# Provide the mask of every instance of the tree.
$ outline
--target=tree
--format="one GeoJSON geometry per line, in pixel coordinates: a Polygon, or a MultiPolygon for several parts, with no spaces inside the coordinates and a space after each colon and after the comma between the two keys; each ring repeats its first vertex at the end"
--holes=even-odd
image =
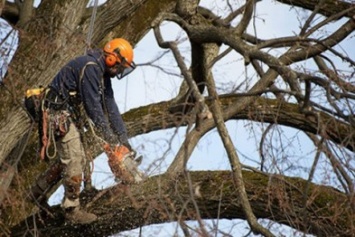
{"type": "MultiPolygon", "coordinates": [[[[248,30],[257,17],[256,10],[262,1],[243,1],[244,5],[227,1],[227,14],[219,16],[213,10],[200,6],[197,0],[159,1],[143,0],[119,2],[109,1],[98,7],[95,25],[91,41],[93,46],[101,46],[109,39],[118,34],[136,44],[152,28],[160,47],[172,53],[183,79],[179,94],[170,100],[133,109],[123,115],[131,137],[150,132],[175,127],[187,126],[186,138],[165,174],[151,177],[141,184],[128,187],[120,185],[94,193],[89,191],[85,197],[91,196],[85,206],[103,218],[89,227],[66,225],[60,212],[42,223],[43,215],[24,199],[29,186],[47,165],[36,158],[36,136],[29,133],[31,125],[27,116],[18,103],[26,89],[38,85],[46,85],[67,60],[84,52],[87,43],[86,39],[93,8],[86,8],[88,1],[70,0],[53,1],[43,0],[37,8],[32,8],[33,0],[12,3],[6,2],[1,9],[2,16],[19,31],[20,43],[3,82],[0,112],[1,133],[0,142],[1,182],[1,228],[5,235],[27,235],[41,233],[55,236],[59,231],[73,236],[92,235],[102,236],[145,225],[176,220],[187,237],[190,231],[184,221],[197,220],[200,225],[195,231],[201,236],[209,236],[208,230],[201,220],[213,218],[240,218],[246,220],[252,232],[273,237],[273,231],[260,224],[257,220],[263,218],[292,227],[302,232],[322,236],[352,236],[355,231],[354,170],[355,127],[354,122],[354,55],[342,48],[344,41],[351,39],[355,26],[355,6],[351,2],[328,0],[321,1],[283,0],[275,1],[305,11],[305,18],[300,17],[300,29],[294,29],[293,35],[278,38],[262,39],[258,37],[257,30],[250,34],[248,30]],[[271,142],[274,134],[284,134],[285,127],[291,127],[305,134],[313,144],[315,151],[311,166],[304,177],[292,177],[275,152],[284,151],[291,141],[271,142]],[[211,129],[216,129],[222,142],[231,167],[230,171],[209,171],[191,172],[186,168],[186,164],[197,144],[211,129]],[[254,157],[260,162],[254,167],[243,164],[226,125],[227,121],[234,120],[253,121],[263,127],[259,142],[260,157],[254,157]],[[232,90],[226,91],[219,90],[213,69],[229,54],[243,59],[248,76],[232,90]],[[188,68],[176,41],[165,41],[161,34],[161,22],[175,22],[186,34],[191,47],[191,62],[188,68]],[[322,183],[316,182],[315,175],[321,171],[321,164],[330,167],[322,183]],[[327,27],[331,24],[336,24],[332,31],[327,27]],[[312,63],[315,69],[306,66],[312,63]]],[[[90,153],[95,158],[100,152],[100,147],[92,145],[90,153]]],[[[282,158],[291,163],[291,154],[282,154],[282,158]]]]}

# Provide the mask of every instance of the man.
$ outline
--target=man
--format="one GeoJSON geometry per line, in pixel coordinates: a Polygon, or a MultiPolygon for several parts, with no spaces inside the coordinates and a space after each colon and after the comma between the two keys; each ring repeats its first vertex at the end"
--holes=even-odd
{"type": "MultiPolygon", "coordinates": [[[[126,128],[114,98],[111,79],[115,77],[121,79],[134,70],[135,66],[133,59],[133,49],[129,42],[121,38],[117,38],[108,42],[103,49],[90,51],[87,55],[81,56],[70,61],[58,72],[46,91],[43,104],[48,123],[45,127],[54,127],[53,132],[58,148],[59,161],[49,168],[45,174],[39,177],[36,183],[31,189],[34,201],[38,201],[48,187],[52,187],[58,180],[58,172],[63,176],[64,196],[62,203],[66,218],[71,222],[85,224],[96,220],[97,216],[81,209],[79,199],[84,164],[86,158],[80,133],[83,129],[80,121],[87,116],[94,124],[96,133],[104,142],[107,153],[107,145],[112,146],[119,144],[133,152],[128,140],[126,128]]],[[[119,169],[117,162],[109,162],[112,171],[119,169]]],[[[42,140],[46,143],[52,135],[48,133],[42,140]]]]}

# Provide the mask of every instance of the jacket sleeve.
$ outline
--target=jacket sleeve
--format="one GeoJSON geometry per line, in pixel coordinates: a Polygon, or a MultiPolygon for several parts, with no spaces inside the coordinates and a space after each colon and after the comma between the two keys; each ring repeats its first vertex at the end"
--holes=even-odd
{"type": "Polygon", "coordinates": [[[100,81],[102,77],[102,73],[98,65],[88,65],[85,69],[83,77],[81,83],[81,91],[83,104],[87,114],[94,124],[100,134],[102,134],[104,140],[109,143],[114,144],[118,142],[117,138],[114,134],[111,129],[108,121],[105,115],[102,98],[102,94],[103,90],[102,90],[100,81]]]}
{"type": "Polygon", "coordinates": [[[114,133],[118,136],[120,143],[121,143],[127,146],[131,149],[131,148],[128,141],[127,130],[118,107],[115,101],[112,86],[111,80],[108,78],[104,80],[105,86],[105,91],[104,89],[105,97],[104,95],[105,102],[105,106],[106,106],[111,127],[114,133]]]}

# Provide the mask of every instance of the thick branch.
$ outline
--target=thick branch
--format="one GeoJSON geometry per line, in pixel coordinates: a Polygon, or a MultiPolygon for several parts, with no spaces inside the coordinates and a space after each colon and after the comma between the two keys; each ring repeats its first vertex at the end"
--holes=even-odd
{"type": "MultiPolygon", "coordinates": [[[[36,224],[36,230],[49,236],[92,236],[94,232],[96,236],[104,236],[150,224],[169,222],[182,218],[188,220],[195,220],[194,209],[191,199],[193,198],[199,207],[201,218],[222,218],[231,219],[238,218],[245,219],[237,192],[231,178],[231,173],[227,171],[205,172],[191,172],[191,181],[195,189],[191,197],[188,183],[184,177],[172,180],[166,175],[153,177],[140,185],[126,189],[121,186],[116,186],[104,191],[96,196],[88,205],[89,209],[100,216],[98,221],[90,225],[76,226],[65,223],[62,214],[57,214],[54,219],[48,219],[43,222],[39,220],[38,215],[34,219],[30,217],[20,225],[13,228],[11,236],[20,236],[29,231],[34,231],[32,225],[36,224]],[[43,226],[44,222],[48,226],[43,226]]],[[[318,236],[351,236],[354,230],[355,220],[348,207],[349,204],[344,194],[328,187],[311,184],[309,188],[309,199],[305,208],[302,197],[308,181],[300,179],[277,176],[270,176],[244,171],[243,174],[249,199],[254,212],[257,218],[269,218],[276,221],[318,236]]]]}
{"type": "MultiPolygon", "coordinates": [[[[315,111],[318,117],[308,116],[301,113],[298,105],[260,97],[257,101],[238,113],[233,115],[230,119],[244,119],[278,124],[292,127],[315,134],[319,134],[319,123],[325,123],[324,129],[327,138],[338,144],[343,146],[352,151],[355,151],[355,134],[348,133],[352,130],[351,125],[336,119],[325,113],[315,111]]],[[[134,136],[166,128],[186,125],[190,117],[177,114],[173,115],[166,112],[170,105],[168,101],[159,103],[131,110],[124,114],[123,116],[127,124],[130,136],[134,136]]],[[[241,99],[238,95],[234,95],[225,96],[220,99],[224,109],[225,110],[233,104],[241,99]]],[[[206,100],[207,104],[210,101],[206,100]]]]}

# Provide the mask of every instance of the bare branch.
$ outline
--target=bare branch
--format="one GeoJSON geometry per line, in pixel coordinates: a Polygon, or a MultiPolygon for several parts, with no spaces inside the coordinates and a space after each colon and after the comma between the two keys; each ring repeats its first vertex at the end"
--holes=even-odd
{"type": "Polygon", "coordinates": [[[233,176],[233,180],[236,186],[239,198],[241,199],[241,203],[248,222],[252,229],[254,233],[261,234],[265,236],[274,236],[271,232],[263,227],[258,223],[256,218],[253,212],[247,196],[243,180],[242,171],[242,167],[238,156],[236,152],[232,141],[227,130],[225,123],[224,124],[223,112],[220,105],[219,98],[217,93],[212,75],[207,78],[207,86],[209,94],[212,98],[211,110],[219,133],[227,152],[232,171],[233,176]]]}
{"type": "MultiPolygon", "coordinates": [[[[350,8],[353,7],[352,3],[347,2],[340,0],[329,1],[325,1],[323,4],[319,5],[319,1],[313,0],[276,0],[279,2],[287,4],[292,6],[296,6],[313,11],[315,8],[319,8],[318,12],[323,15],[328,17],[338,13],[340,11],[342,11],[350,8]]],[[[345,16],[351,18],[353,17],[355,13],[353,9],[352,11],[347,13],[345,16]]]]}

